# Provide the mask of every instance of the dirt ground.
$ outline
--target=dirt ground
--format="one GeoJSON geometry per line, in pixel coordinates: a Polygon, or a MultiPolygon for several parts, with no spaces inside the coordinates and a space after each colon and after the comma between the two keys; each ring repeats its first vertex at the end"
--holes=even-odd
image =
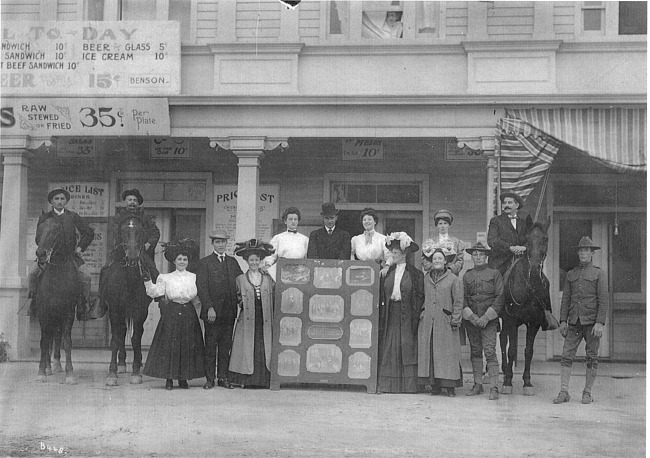
{"type": "Polygon", "coordinates": [[[129,456],[308,457],[365,456],[369,457],[488,456],[535,456],[556,457],[579,456],[645,456],[645,426],[646,386],[645,369],[615,365],[598,378],[594,390],[595,404],[581,405],[580,399],[584,378],[584,365],[575,363],[570,403],[559,405],[551,404],[559,385],[559,363],[538,364],[538,374],[533,379],[537,392],[535,396],[523,397],[520,376],[516,380],[515,393],[489,402],[486,395],[471,398],[464,395],[472,386],[469,376],[455,398],[421,395],[371,395],[358,388],[342,389],[307,387],[283,388],[279,391],[216,388],[210,391],[201,390],[204,379],[191,381],[189,390],[164,391],[164,381],[145,377],[143,385],[129,385],[129,374],[121,374],[119,387],[104,387],[105,364],[77,363],[74,369],[79,380],[77,386],[64,385],[64,374],[54,374],[45,385],[35,383],[37,362],[13,362],[0,364],[0,456],[129,456]]]}

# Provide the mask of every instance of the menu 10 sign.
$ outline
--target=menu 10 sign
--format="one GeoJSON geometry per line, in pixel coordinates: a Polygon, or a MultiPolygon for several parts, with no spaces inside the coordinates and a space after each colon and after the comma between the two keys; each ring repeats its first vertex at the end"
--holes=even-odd
{"type": "Polygon", "coordinates": [[[81,94],[104,95],[176,95],[180,93],[180,24],[176,21],[4,21],[2,25],[2,51],[0,65],[2,90],[4,95],[77,95],[81,94]]]}
{"type": "Polygon", "coordinates": [[[100,182],[58,182],[49,184],[49,190],[60,188],[67,190],[70,194],[70,200],[67,205],[66,208],[77,213],[83,217],[108,217],[108,202],[109,198],[108,191],[109,184],[100,182]]]}
{"type": "Polygon", "coordinates": [[[384,154],[383,141],[380,139],[356,138],[352,139],[342,139],[342,160],[356,160],[360,161],[375,160],[383,160],[384,154]]]}

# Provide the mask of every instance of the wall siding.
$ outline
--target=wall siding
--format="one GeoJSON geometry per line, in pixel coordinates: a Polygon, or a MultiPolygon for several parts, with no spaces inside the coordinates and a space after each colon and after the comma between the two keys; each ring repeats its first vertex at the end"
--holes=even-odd
{"type": "Polygon", "coordinates": [[[553,14],[553,19],[555,36],[559,39],[568,40],[573,40],[575,37],[575,2],[558,2],[554,3],[553,14]]]}
{"type": "Polygon", "coordinates": [[[78,1],[74,0],[58,0],[57,16],[57,20],[62,21],[74,21],[79,19],[78,9],[80,6],[78,1]]]}
{"type": "Polygon", "coordinates": [[[276,41],[280,34],[280,2],[274,1],[240,1],[237,2],[236,19],[236,36],[238,41],[276,41]]]}
{"type": "Polygon", "coordinates": [[[487,31],[489,39],[494,40],[511,40],[532,39],[534,23],[534,7],[533,2],[494,2],[493,6],[488,6],[487,21],[487,31]]]}
{"type": "Polygon", "coordinates": [[[297,9],[299,16],[299,33],[300,41],[314,41],[318,39],[320,35],[321,3],[318,1],[302,1],[297,9]]]}
{"type": "Polygon", "coordinates": [[[197,4],[197,44],[206,44],[213,43],[217,34],[218,20],[218,5],[216,2],[206,1],[199,1],[197,4]]]}
{"type": "Polygon", "coordinates": [[[612,314],[612,328],[613,334],[611,339],[613,346],[613,351],[612,358],[620,360],[625,360],[644,361],[646,352],[646,319],[647,317],[644,305],[634,304],[615,304],[612,314]]]}
{"type": "Polygon", "coordinates": [[[466,36],[468,32],[468,9],[467,2],[446,2],[446,36],[449,38],[457,37],[462,38],[466,36]]]}
{"type": "Polygon", "coordinates": [[[36,21],[40,20],[40,0],[13,0],[9,2],[3,1],[2,4],[2,22],[11,21],[36,21]]]}

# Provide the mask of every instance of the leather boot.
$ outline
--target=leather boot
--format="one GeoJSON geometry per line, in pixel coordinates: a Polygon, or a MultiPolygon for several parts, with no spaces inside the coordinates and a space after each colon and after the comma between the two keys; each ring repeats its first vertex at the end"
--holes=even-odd
{"type": "Polygon", "coordinates": [[[498,383],[499,381],[499,369],[497,365],[493,365],[488,368],[488,372],[490,380],[490,391],[489,400],[497,400],[499,397],[498,383]]]}
{"type": "Polygon", "coordinates": [[[593,402],[593,399],[591,395],[591,390],[597,374],[597,369],[592,367],[586,367],[586,380],[585,385],[582,396],[582,404],[589,404],[593,402]]]}
{"type": "Polygon", "coordinates": [[[471,363],[472,363],[472,367],[474,379],[474,384],[482,385],[483,380],[482,379],[483,375],[483,371],[482,360],[472,360],[471,363]]]}
{"type": "Polygon", "coordinates": [[[568,393],[569,389],[569,384],[571,373],[571,367],[569,366],[561,366],[561,390],[559,391],[563,391],[568,393]]]}
{"type": "Polygon", "coordinates": [[[474,383],[474,385],[470,391],[466,393],[466,396],[474,396],[482,394],[484,392],[483,387],[483,385],[479,383],[474,383]]]}

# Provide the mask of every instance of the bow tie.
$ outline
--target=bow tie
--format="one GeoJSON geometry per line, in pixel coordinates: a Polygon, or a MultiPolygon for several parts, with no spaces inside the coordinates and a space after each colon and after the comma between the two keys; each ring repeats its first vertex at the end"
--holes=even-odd
{"type": "Polygon", "coordinates": [[[290,230],[289,228],[288,232],[291,233],[297,233],[297,230],[290,230]]]}

